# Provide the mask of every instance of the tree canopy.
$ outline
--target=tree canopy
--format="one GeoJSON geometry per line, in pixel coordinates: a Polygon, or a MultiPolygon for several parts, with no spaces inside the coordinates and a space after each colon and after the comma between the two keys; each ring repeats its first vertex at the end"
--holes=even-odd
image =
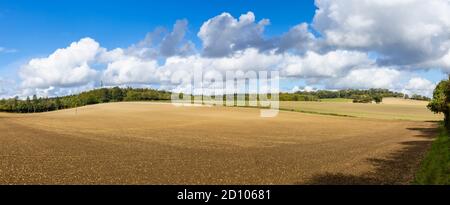
{"type": "Polygon", "coordinates": [[[428,103],[428,108],[435,113],[440,113],[444,114],[444,122],[445,126],[449,131],[450,129],[450,82],[449,80],[444,80],[439,83],[436,87],[433,93],[433,98],[429,104],[428,103]]]}
{"type": "Polygon", "coordinates": [[[61,97],[45,98],[39,98],[34,94],[31,101],[29,97],[25,100],[20,100],[16,97],[11,99],[4,99],[0,100],[0,111],[9,112],[25,113],[36,112],[44,112],[62,109],[72,108],[82,106],[101,103],[129,101],[136,101],[169,100],[171,99],[171,93],[169,92],[151,89],[141,88],[123,88],[116,87],[112,88],[103,88],[89,91],[78,94],[61,97]]]}

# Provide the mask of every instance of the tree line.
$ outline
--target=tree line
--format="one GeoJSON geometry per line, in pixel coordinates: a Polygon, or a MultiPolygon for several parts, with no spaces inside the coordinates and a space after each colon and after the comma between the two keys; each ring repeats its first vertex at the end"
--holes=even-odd
{"type": "Polygon", "coordinates": [[[371,103],[372,101],[378,103],[382,102],[382,99],[386,97],[393,97],[418,100],[428,101],[432,100],[427,97],[419,95],[414,95],[411,97],[403,93],[398,92],[394,92],[387,89],[373,89],[363,90],[351,89],[342,90],[332,91],[328,90],[310,91],[298,91],[293,94],[285,93],[280,94],[280,101],[318,101],[321,99],[328,99],[339,98],[352,99],[354,103],[371,103]]]}
{"type": "Polygon", "coordinates": [[[171,100],[171,92],[142,88],[123,88],[115,87],[113,88],[102,88],[80,93],[81,94],[58,97],[54,97],[50,98],[46,97],[38,97],[35,95],[26,98],[26,100],[21,100],[17,97],[10,99],[4,99],[0,100],[0,111],[7,112],[23,113],[40,112],[44,112],[70,108],[101,103],[128,101],[148,101],[171,100]]]}
{"type": "MultiPolygon", "coordinates": [[[[166,101],[171,100],[171,92],[146,88],[126,88],[114,87],[112,88],[102,88],[84,92],[75,95],[71,95],[60,97],[38,97],[34,95],[23,100],[18,97],[0,100],[0,111],[7,112],[23,113],[44,112],[70,108],[101,103],[129,101],[166,101]]],[[[408,96],[402,93],[394,92],[384,89],[357,90],[349,89],[347,90],[329,91],[325,90],[306,92],[301,91],[294,93],[279,93],[279,101],[319,101],[320,99],[341,98],[353,99],[353,102],[360,103],[381,102],[383,97],[399,97],[408,98],[408,96]]],[[[429,98],[423,96],[415,95],[413,97],[420,100],[429,100],[429,98]]],[[[249,101],[251,95],[245,94],[245,100],[249,101]]],[[[251,98],[259,100],[259,95],[251,98]]],[[[223,96],[224,101],[230,96],[223,96]]],[[[237,94],[234,94],[234,99],[237,99],[237,94]]],[[[272,97],[269,93],[269,99],[272,97]]],[[[189,97],[193,98],[193,96],[187,95],[189,97]]]]}
{"type": "Polygon", "coordinates": [[[335,91],[325,90],[313,91],[309,92],[305,91],[299,91],[295,93],[297,94],[308,95],[312,95],[317,97],[320,99],[340,98],[353,99],[366,95],[369,96],[376,96],[378,95],[382,97],[405,97],[405,94],[397,92],[394,92],[387,89],[370,89],[366,90],[350,89],[346,89],[344,90],[339,90],[335,91]]]}

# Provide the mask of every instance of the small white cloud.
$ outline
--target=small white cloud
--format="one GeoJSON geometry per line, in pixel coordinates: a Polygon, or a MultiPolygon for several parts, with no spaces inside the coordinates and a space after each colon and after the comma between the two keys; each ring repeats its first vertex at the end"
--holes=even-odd
{"type": "Polygon", "coordinates": [[[0,47],[0,53],[15,53],[19,51],[16,49],[11,49],[3,47],[0,47]]]}

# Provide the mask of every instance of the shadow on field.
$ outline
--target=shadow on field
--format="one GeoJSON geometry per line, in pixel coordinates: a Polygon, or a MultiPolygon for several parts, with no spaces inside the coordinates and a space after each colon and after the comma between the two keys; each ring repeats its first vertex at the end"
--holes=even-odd
{"type": "Polygon", "coordinates": [[[436,137],[438,133],[438,129],[436,128],[408,128],[408,130],[417,131],[421,132],[420,133],[419,135],[416,135],[416,137],[421,137],[425,138],[432,139],[436,137]]]}
{"type": "MultiPolygon", "coordinates": [[[[432,143],[431,139],[430,141],[412,141],[401,143],[405,147],[402,149],[394,152],[385,158],[370,158],[366,160],[374,167],[373,171],[360,175],[356,175],[337,173],[325,173],[316,175],[309,181],[305,184],[318,185],[394,185],[409,184],[413,181],[415,173],[419,167],[422,160],[432,143]]],[[[438,130],[437,128],[407,128],[410,130],[421,131],[416,137],[432,139],[437,136],[438,130]]]]}

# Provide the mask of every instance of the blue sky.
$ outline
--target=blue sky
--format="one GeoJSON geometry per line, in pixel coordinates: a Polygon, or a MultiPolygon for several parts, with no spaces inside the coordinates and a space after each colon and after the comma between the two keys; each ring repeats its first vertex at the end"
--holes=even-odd
{"type": "Polygon", "coordinates": [[[271,23],[266,32],[267,36],[283,33],[291,27],[301,22],[310,21],[314,14],[315,7],[312,1],[289,1],[289,3],[276,3],[276,1],[260,0],[227,1],[223,0],[188,0],[184,1],[176,0],[153,1],[135,0],[110,0],[106,1],[100,0],[66,0],[62,1],[50,0],[43,0],[38,2],[31,0],[1,0],[0,5],[0,25],[2,29],[0,43],[3,47],[14,48],[21,51],[12,55],[1,56],[2,64],[10,62],[17,58],[48,54],[55,50],[83,37],[91,37],[102,43],[104,47],[109,48],[124,47],[138,41],[144,37],[146,33],[160,26],[170,28],[177,19],[185,19],[189,20],[190,36],[197,44],[196,32],[206,20],[223,12],[229,12],[235,17],[252,10],[260,18],[269,18],[271,23]]]}
{"type": "Polygon", "coordinates": [[[236,16],[251,11],[255,12],[261,18],[269,18],[272,23],[265,34],[269,36],[284,32],[290,27],[304,21],[310,21],[314,14],[315,7],[312,1],[291,1],[287,4],[268,0],[244,0],[240,2],[223,0],[209,0],[206,4],[205,0],[172,0],[156,1],[134,0],[66,0],[62,1],[52,0],[41,0],[37,2],[33,0],[1,0],[0,5],[0,46],[18,51],[16,52],[0,55],[0,73],[4,76],[15,76],[17,68],[29,59],[48,55],[58,48],[65,47],[70,43],[84,37],[91,37],[102,43],[105,48],[125,47],[142,39],[146,33],[158,27],[170,28],[177,19],[185,19],[189,20],[189,31],[188,36],[195,44],[201,44],[195,33],[206,20],[223,12],[228,12],[236,16]]]}
{"type": "MultiPolygon", "coordinates": [[[[206,47],[205,40],[198,37],[199,29],[206,21],[226,12],[236,19],[250,11],[257,17],[253,26],[263,19],[270,19],[270,24],[264,26],[263,38],[275,41],[282,38],[292,28],[303,23],[307,24],[307,31],[315,36],[314,44],[321,45],[321,48],[314,47],[303,50],[296,47],[289,48],[289,52],[297,54],[303,59],[302,63],[311,64],[308,60],[308,51],[312,51],[324,57],[334,55],[333,50],[367,53],[368,55],[383,56],[390,55],[389,48],[381,48],[371,44],[355,47],[351,44],[342,45],[338,42],[331,42],[331,36],[325,35],[326,31],[343,32],[354,32],[347,28],[343,28],[338,19],[329,19],[321,16],[317,16],[316,9],[322,8],[324,12],[328,12],[331,4],[326,2],[319,5],[312,1],[243,0],[237,1],[215,0],[188,0],[182,1],[168,0],[160,1],[128,0],[92,1],[84,0],[70,1],[42,0],[38,2],[30,0],[1,0],[0,5],[0,48],[4,48],[0,55],[0,79],[14,79],[18,87],[22,86],[23,79],[17,76],[21,68],[35,58],[45,58],[60,48],[66,48],[72,43],[86,37],[93,39],[108,51],[118,48],[126,48],[142,40],[146,34],[158,27],[165,27],[170,31],[177,20],[184,19],[188,20],[188,25],[185,36],[185,41],[193,42],[199,55],[203,55],[202,50],[206,47]],[[319,23],[313,26],[313,19],[319,23]],[[323,42],[330,45],[322,46],[323,42]]],[[[354,68],[334,68],[339,70],[340,79],[331,74],[326,78],[317,79],[316,75],[309,76],[310,71],[300,71],[287,75],[281,86],[285,90],[290,90],[296,86],[300,88],[309,85],[314,87],[331,89],[338,88],[365,88],[377,86],[401,90],[399,86],[376,83],[372,85],[364,85],[360,83],[344,82],[346,73],[354,68]]],[[[385,65],[377,62],[376,68],[366,71],[376,71],[383,79],[386,73],[396,73],[391,71],[406,72],[410,78],[421,78],[430,89],[430,83],[435,83],[446,77],[439,64],[433,62],[438,60],[437,54],[431,53],[425,61],[406,66],[388,58],[395,63],[385,65]]],[[[342,10],[343,14],[352,13],[366,14],[365,9],[372,5],[353,6],[349,11],[342,10]]],[[[404,50],[399,50],[393,57],[404,56],[411,53],[405,45],[404,50]]],[[[259,46],[248,41],[243,44],[247,50],[252,47],[262,50],[259,46]]],[[[408,23],[410,18],[399,14],[398,18],[408,23]]],[[[372,16],[366,16],[374,21],[383,13],[372,16]]],[[[58,87],[60,84],[49,84],[48,87],[58,87]]],[[[292,44],[296,44],[295,39],[290,39],[292,44]]],[[[365,64],[357,69],[369,67],[365,64]]],[[[341,8],[350,7],[343,3],[341,8]]],[[[407,85],[409,79],[402,79],[407,85]]],[[[307,66],[299,64],[299,69],[307,66]]],[[[67,84],[60,87],[68,88],[67,84]]],[[[445,23],[442,28],[447,29],[445,23]]],[[[439,58],[445,55],[440,53],[439,58]]],[[[348,19],[353,19],[349,14],[348,19]]],[[[366,36],[372,35],[367,32],[366,36]]],[[[325,75],[321,72],[319,76],[325,75]]]]}

